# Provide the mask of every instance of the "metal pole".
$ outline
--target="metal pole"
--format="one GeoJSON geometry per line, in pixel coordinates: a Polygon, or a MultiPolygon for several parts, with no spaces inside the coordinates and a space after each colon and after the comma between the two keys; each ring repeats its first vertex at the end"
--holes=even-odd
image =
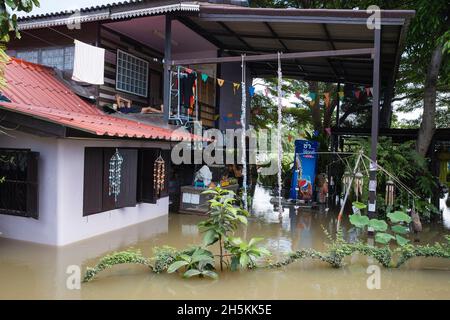
{"type": "MultiPolygon", "coordinates": [[[[369,195],[368,214],[369,218],[376,218],[377,214],[376,207],[376,196],[377,174],[377,150],[379,126],[379,104],[380,82],[380,58],[381,36],[381,26],[374,29],[375,36],[374,45],[373,68],[373,90],[371,134],[371,153],[370,158],[371,158],[369,178],[369,195]]],[[[373,230],[369,229],[369,234],[373,233],[373,230]]]]}
{"type": "Polygon", "coordinates": [[[345,206],[351,189],[355,175],[359,167],[359,164],[362,157],[362,151],[360,151],[360,154],[359,154],[354,167],[350,181],[347,187],[346,192],[344,196],[343,203],[341,206],[341,208],[338,215],[337,228],[339,230],[342,217],[345,206]]]}
{"type": "Polygon", "coordinates": [[[164,116],[164,121],[168,123],[169,115],[169,102],[171,98],[170,75],[170,66],[172,58],[172,47],[171,49],[172,44],[171,39],[172,41],[172,17],[169,15],[165,15],[165,41],[164,64],[163,86],[164,92],[163,96],[164,116]]]}

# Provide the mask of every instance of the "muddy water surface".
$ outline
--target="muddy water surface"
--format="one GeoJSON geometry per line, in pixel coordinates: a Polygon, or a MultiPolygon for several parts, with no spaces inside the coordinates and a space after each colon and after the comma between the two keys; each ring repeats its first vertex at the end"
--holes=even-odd
{"type": "MultiPolygon", "coordinates": [[[[69,265],[92,266],[106,253],[131,247],[141,249],[144,254],[150,256],[154,246],[168,245],[181,248],[201,241],[196,225],[203,217],[174,214],[61,248],[56,248],[0,238],[0,299],[450,299],[450,262],[439,259],[413,259],[398,270],[381,269],[381,290],[369,290],[366,285],[367,278],[366,269],[372,262],[363,257],[355,256],[350,258],[347,265],[340,269],[334,269],[324,263],[312,261],[302,261],[281,269],[222,273],[219,280],[196,279],[182,280],[178,275],[156,275],[139,266],[118,266],[101,274],[96,281],[82,285],[81,290],[68,290],[66,284],[67,277],[66,270],[69,265]]],[[[322,227],[333,233],[336,214],[327,210],[286,209],[281,217],[275,213],[264,190],[256,189],[254,212],[247,228],[240,233],[247,238],[257,236],[264,236],[266,246],[279,257],[292,250],[311,247],[322,250],[326,241],[322,227]]],[[[420,236],[421,244],[442,240],[444,234],[449,234],[448,221],[440,224],[427,225],[420,236]]],[[[344,228],[346,239],[351,240],[360,236],[345,223],[344,228]]]]}

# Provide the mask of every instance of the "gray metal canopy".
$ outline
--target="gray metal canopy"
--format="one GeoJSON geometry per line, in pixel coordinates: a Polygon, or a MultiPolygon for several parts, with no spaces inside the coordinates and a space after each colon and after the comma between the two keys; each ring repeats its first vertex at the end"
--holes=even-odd
{"type": "MultiPolygon", "coordinates": [[[[361,49],[374,48],[374,32],[367,27],[367,19],[371,15],[361,10],[284,9],[238,7],[227,5],[216,5],[201,2],[198,15],[188,15],[177,18],[182,22],[218,47],[226,57],[245,53],[249,55],[254,54],[283,52],[288,53],[361,49]]],[[[341,82],[372,86],[373,60],[370,54],[362,55],[360,54],[330,57],[312,57],[305,59],[283,59],[283,74],[288,77],[329,82],[341,82]]],[[[381,37],[381,86],[391,85],[396,74],[408,26],[414,11],[398,10],[381,11],[382,32],[381,37]]],[[[254,77],[274,77],[277,67],[275,61],[257,61],[248,63],[254,77]]]]}

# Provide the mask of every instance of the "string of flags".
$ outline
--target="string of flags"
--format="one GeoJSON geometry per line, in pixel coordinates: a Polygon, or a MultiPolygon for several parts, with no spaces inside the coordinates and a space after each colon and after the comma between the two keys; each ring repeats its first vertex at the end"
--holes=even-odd
{"type": "MultiPolygon", "coordinates": [[[[234,95],[236,95],[241,87],[241,82],[235,82],[219,78],[213,77],[205,73],[200,73],[198,72],[200,75],[201,80],[206,83],[210,78],[214,78],[217,83],[219,87],[223,87],[227,83],[231,83],[234,95]]],[[[373,95],[373,87],[358,86],[360,87],[355,87],[352,91],[353,96],[357,99],[361,99],[361,94],[363,91],[366,95],[368,97],[373,95]]],[[[300,99],[302,95],[306,95],[310,99],[309,103],[311,107],[314,107],[317,101],[318,93],[314,92],[306,91],[307,92],[296,91],[294,94],[297,99],[300,99]]],[[[332,97],[336,95],[331,92],[325,92],[319,97],[322,97],[326,108],[330,108],[332,97]]],[[[250,97],[254,97],[256,88],[252,85],[251,85],[246,88],[250,97]]],[[[337,96],[341,102],[345,99],[345,93],[341,88],[341,91],[337,92],[337,96]]],[[[270,92],[269,87],[270,86],[260,85],[264,87],[264,94],[267,98],[270,92]]],[[[181,67],[188,73],[197,72],[189,68],[181,67]]]]}

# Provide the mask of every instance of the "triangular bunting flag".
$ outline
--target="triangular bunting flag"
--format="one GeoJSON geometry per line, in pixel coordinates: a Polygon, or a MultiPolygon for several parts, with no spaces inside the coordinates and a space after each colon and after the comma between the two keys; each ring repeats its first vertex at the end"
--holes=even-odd
{"type": "Polygon", "coordinates": [[[187,68],[185,69],[186,73],[190,74],[194,71],[191,69],[187,68]]]}
{"type": "Polygon", "coordinates": [[[329,135],[327,136],[331,136],[331,128],[325,128],[325,132],[329,135]]]}
{"type": "Polygon", "coordinates": [[[316,99],[316,93],[314,92],[309,92],[308,95],[313,101],[316,99]]]}
{"type": "Polygon", "coordinates": [[[255,93],[255,87],[254,86],[250,86],[249,89],[249,94],[251,98],[255,93]]]}
{"type": "Polygon", "coordinates": [[[206,82],[209,76],[206,74],[202,73],[201,77],[203,82],[206,82]]]}
{"type": "Polygon", "coordinates": [[[341,91],[339,93],[338,91],[339,99],[342,101],[344,98],[344,93],[345,92],[341,91]]]}
{"type": "Polygon", "coordinates": [[[235,124],[236,122],[236,125],[241,125],[241,124],[240,120],[236,120],[235,124]]]}
{"type": "Polygon", "coordinates": [[[360,98],[360,93],[362,92],[358,89],[357,88],[354,92],[355,97],[358,99],[360,98]]]}
{"type": "Polygon", "coordinates": [[[265,93],[266,98],[269,94],[269,89],[266,87],[264,91],[265,93]]]}
{"type": "Polygon", "coordinates": [[[373,96],[373,87],[370,87],[369,89],[372,96],[373,96]]]}
{"type": "Polygon", "coordinates": [[[240,83],[233,83],[233,93],[236,94],[236,92],[240,87],[240,83]]]}
{"type": "Polygon", "coordinates": [[[224,83],[224,80],[222,79],[217,78],[217,82],[220,87],[222,87],[224,83]]]}
{"type": "Polygon", "coordinates": [[[218,120],[220,117],[220,115],[218,114],[214,116],[214,120],[218,120]]]}

